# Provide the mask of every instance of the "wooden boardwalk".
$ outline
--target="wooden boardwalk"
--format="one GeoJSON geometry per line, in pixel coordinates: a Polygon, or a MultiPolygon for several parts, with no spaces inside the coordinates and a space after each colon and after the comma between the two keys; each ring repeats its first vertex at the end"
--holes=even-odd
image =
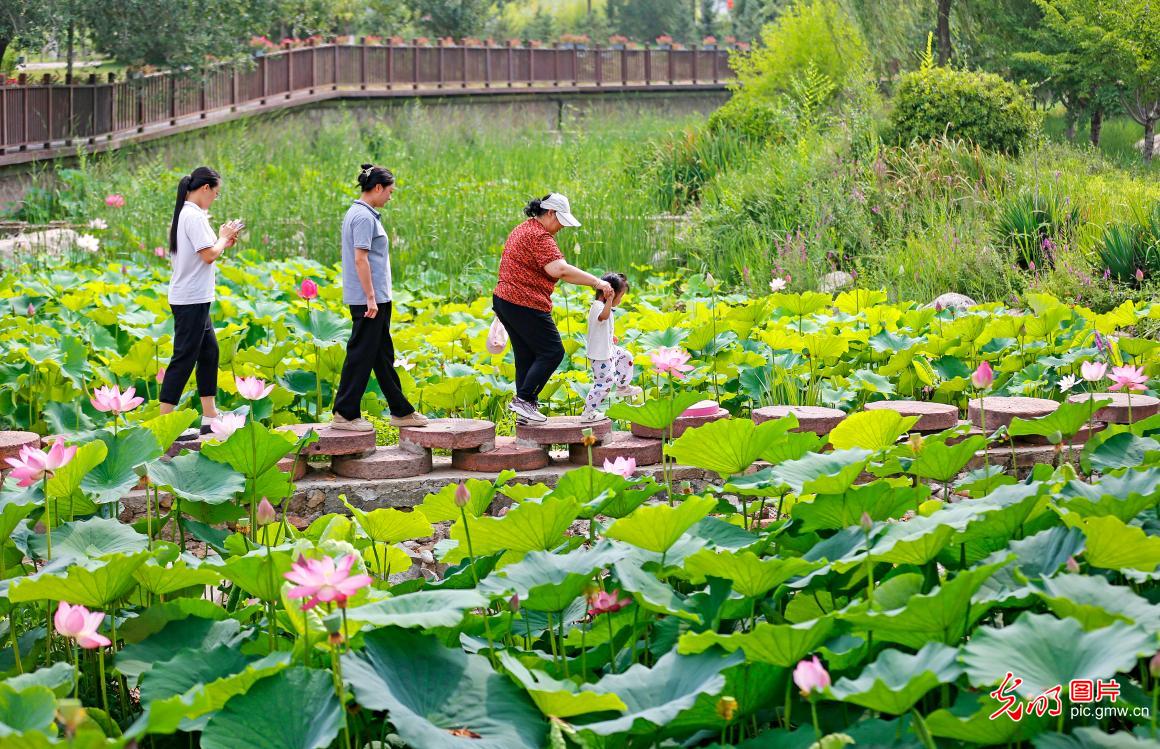
{"type": "Polygon", "coordinates": [[[495,47],[347,44],[327,44],[256,55],[250,64],[217,67],[198,77],[168,73],[101,82],[91,75],[85,83],[56,84],[45,78],[39,85],[24,79],[17,85],[0,85],[0,167],[117,148],[124,144],[166,136],[253,115],[334,100],[511,96],[584,95],[618,92],[723,91],[732,75],[726,49],[625,49],[542,47],[495,47]]]}

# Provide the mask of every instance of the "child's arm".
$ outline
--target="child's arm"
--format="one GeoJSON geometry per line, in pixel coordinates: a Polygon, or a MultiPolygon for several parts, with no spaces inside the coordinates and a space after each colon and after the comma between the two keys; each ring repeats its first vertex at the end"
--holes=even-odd
{"type": "Polygon", "coordinates": [[[612,307],[612,299],[611,298],[604,300],[604,306],[597,319],[602,322],[607,321],[609,318],[612,307]]]}

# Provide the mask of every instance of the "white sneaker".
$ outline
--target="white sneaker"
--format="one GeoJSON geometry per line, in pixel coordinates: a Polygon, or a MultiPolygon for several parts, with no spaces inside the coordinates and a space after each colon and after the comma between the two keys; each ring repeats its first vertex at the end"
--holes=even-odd
{"type": "Polygon", "coordinates": [[[339,414],[335,413],[332,421],[330,425],[333,429],[345,431],[358,432],[374,432],[374,427],[371,423],[360,416],[360,417],[353,420],[349,420],[339,414]]]}
{"type": "Polygon", "coordinates": [[[585,410],[581,417],[581,422],[588,423],[602,421],[606,419],[606,415],[604,413],[597,411],[589,411],[585,410]]]}
{"type": "Polygon", "coordinates": [[[634,385],[628,385],[618,389],[618,394],[627,399],[639,397],[643,395],[643,389],[634,385]]]}
{"type": "Polygon", "coordinates": [[[509,410],[517,415],[517,421],[521,420],[526,423],[546,423],[547,417],[538,410],[535,405],[518,398],[513,398],[509,405],[509,410]]]}
{"type": "Polygon", "coordinates": [[[391,416],[389,422],[391,426],[400,427],[424,427],[429,424],[429,420],[426,416],[416,411],[402,417],[391,416]]]}

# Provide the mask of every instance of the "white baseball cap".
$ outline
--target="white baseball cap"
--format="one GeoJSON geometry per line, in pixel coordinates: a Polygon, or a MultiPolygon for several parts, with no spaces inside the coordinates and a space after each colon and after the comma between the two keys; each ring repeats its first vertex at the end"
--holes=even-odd
{"type": "Polygon", "coordinates": [[[557,193],[551,193],[548,197],[540,202],[541,208],[556,211],[557,218],[563,226],[574,227],[578,227],[582,224],[570,213],[570,205],[567,197],[557,193]]]}

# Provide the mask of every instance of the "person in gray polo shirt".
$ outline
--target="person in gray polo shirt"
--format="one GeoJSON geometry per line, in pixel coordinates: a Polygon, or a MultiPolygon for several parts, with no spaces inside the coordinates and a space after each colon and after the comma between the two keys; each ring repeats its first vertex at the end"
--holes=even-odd
{"type": "Polygon", "coordinates": [[[346,212],[341,231],[343,295],[354,323],[334,403],[332,428],[353,431],[373,431],[373,426],[361,416],[361,402],[373,371],[388,402],[391,425],[399,427],[421,427],[428,423],[427,418],[417,412],[402,392],[401,383],[394,368],[394,349],[389,330],[392,306],[392,285],[388,238],[378,212],[391,198],[395,183],[394,174],[382,167],[364,163],[358,179],[362,194],[346,212]]]}

